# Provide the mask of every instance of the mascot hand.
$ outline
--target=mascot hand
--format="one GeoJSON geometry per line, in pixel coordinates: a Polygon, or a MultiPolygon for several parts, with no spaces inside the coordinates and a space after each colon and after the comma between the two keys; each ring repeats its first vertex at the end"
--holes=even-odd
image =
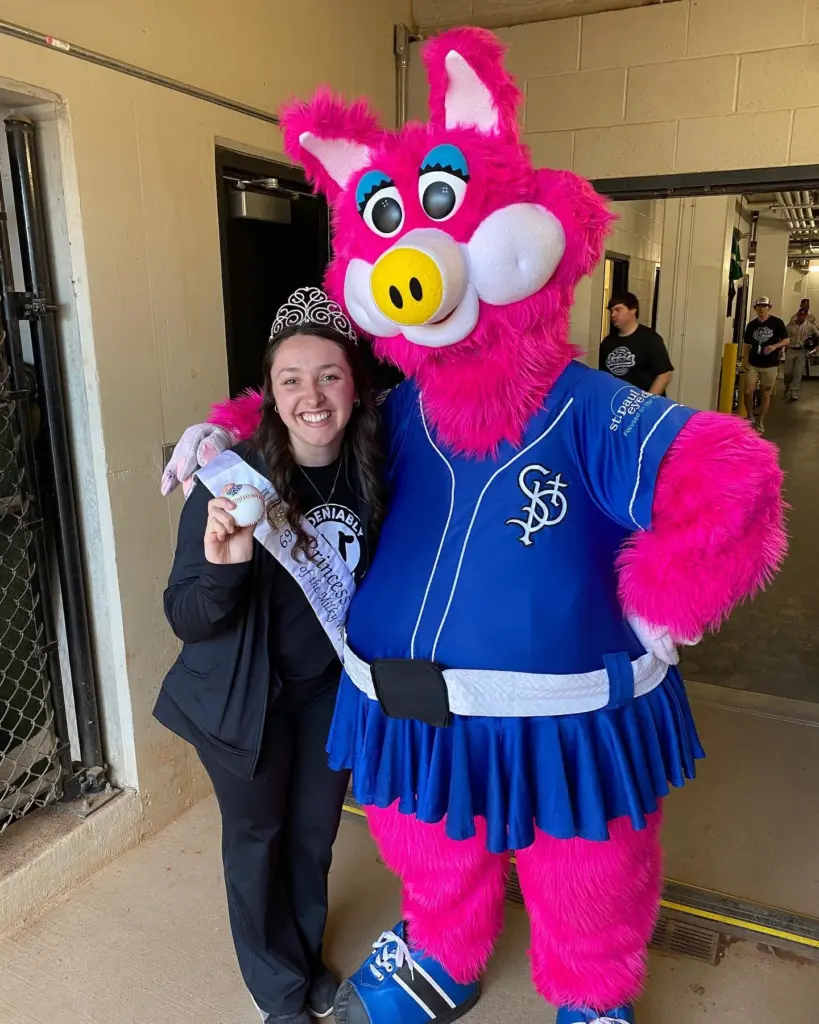
{"type": "Polygon", "coordinates": [[[193,482],[192,478],[197,469],[206,464],[219,454],[235,445],[237,439],[227,430],[209,423],[203,423],[187,428],[177,444],[163,473],[161,481],[161,492],[163,496],[169,495],[181,481],[186,497],[189,492],[193,482]]]}
{"type": "MultiPolygon", "coordinates": [[[[636,616],[628,615],[627,620],[635,634],[647,652],[651,653],[662,662],[669,665],[675,665],[679,663],[679,654],[675,643],[666,627],[653,625],[636,616]]],[[[701,636],[694,639],[679,641],[685,646],[693,646],[700,642],[701,636]]]]}

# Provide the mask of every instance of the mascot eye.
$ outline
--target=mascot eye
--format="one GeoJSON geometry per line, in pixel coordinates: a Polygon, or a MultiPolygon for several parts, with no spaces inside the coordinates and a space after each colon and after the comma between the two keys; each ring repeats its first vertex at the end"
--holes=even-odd
{"type": "Polygon", "coordinates": [[[384,237],[394,236],[401,228],[404,218],[404,212],[403,203],[398,189],[393,185],[385,185],[370,195],[364,203],[360,205],[359,210],[366,224],[378,234],[384,237]]]}
{"type": "Polygon", "coordinates": [[[447,220],[455,214],[462,204],[468,182],[456,174],[441,170],[435,170],[420,174],[419,179],[419,197],[424,210],[431,219],[438,221],[447,220]]]}

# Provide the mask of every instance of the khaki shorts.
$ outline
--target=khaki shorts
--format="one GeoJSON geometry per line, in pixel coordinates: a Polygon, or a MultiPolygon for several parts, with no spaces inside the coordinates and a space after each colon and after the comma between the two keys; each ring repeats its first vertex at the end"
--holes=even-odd
{"type": "Polygon", "coordinates": [[[762,388],[774,388],[779,371],[779,367],[757,367],[749,365],[746,371],[746,388],[754,389],[758,380],[762,388]]]}

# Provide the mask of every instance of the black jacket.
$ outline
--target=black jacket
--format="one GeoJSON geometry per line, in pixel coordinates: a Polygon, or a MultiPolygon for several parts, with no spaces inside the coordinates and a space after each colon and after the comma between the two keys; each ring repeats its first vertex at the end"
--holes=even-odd
{"type": "MultiPolygon", "coordinates": [[[[277,573],[287,572],[260,544],[254,544],[252,561],[236,565],[213,565],[204,556],[204,537],[210,493],[204,485],[197,482],[182,511],[173,566],[164,596],[165,613],[174,632],[183,642],[183,648],[164,680],[153,712],[165,727],[198,747],[205,745],[224,767],[245,778],[252,777],[259,754],[268,698],[273,699],[282,687],[269,658],[268,628],[272,589],[277,573]]],[[[235,450],[254,468],[267,475],[261,457],[243,444],[235,450]]]]}

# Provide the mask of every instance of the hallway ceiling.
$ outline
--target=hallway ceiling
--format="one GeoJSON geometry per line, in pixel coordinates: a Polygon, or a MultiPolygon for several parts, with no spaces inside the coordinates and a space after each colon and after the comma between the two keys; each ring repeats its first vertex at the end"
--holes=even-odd
{"type": "MultiPolygon", "coordinates": [[[[819,258],[819,190],[754,193],[744,195],[745,202],[751,207],[759,211],[770,211],[788,223],[790,229],[789,260],[790,265],[806,267],[811,259],[819,258]]],[[[752,253],[755,245],[752,241],[751,249],[752,253]]]]}
{"type": "Polygon", "coordinates": [[[586,15],[661,3],[665,0],[411,0],[414,22],[422,32],[435,32],[447,27],[470,24],[493,28],[586,15]]]}

